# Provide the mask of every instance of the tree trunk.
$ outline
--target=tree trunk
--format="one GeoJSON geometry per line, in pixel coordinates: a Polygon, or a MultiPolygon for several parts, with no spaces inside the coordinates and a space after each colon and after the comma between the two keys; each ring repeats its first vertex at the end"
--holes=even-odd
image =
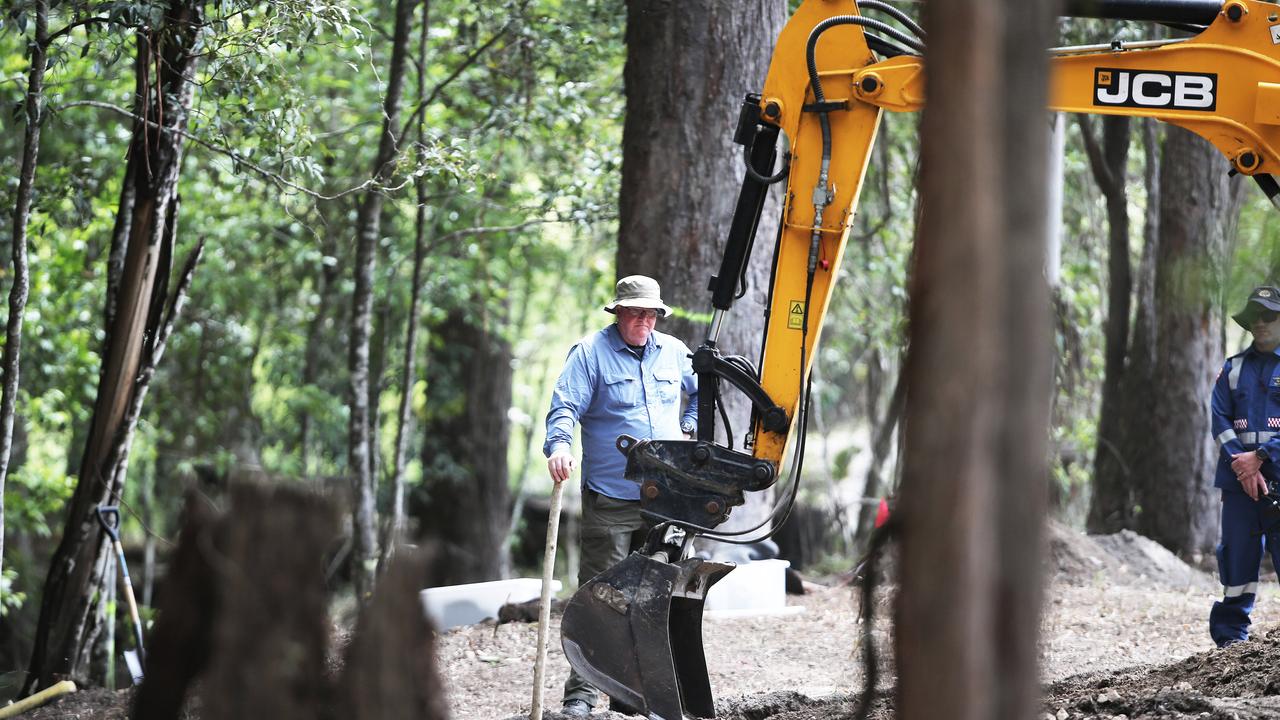
{"type": "Polygon", "coordinates": [[[927,106],[922,123],[922,200],[925,208],[912,280],[905,463],[899,513],[901,589],[897,597],[898,718],[908,719],[945,717],[969,720],[1030,717],[1036,709],[1040,542],[1047,484],[1046,453],[1050,377],[1048,292],[1043,276],[1046,231],[1044,173],[1049,148],[1042,109],[1047,95],[1045,54],[1052,25],[1049,5],[1012,0],[967,0],[928,6],[927,106]]]}
{"type": "Polygon", "coordinates": [[[441,543],[445,556],[451,558],[440,584],[467,583],[501,578],[509,563],[505,541],[510,509],[507,460],[509,433],[508,410],[512,402],[511,369],[512,351],[507,342],[469,319],[465,312],[456,311],[433,333],[432,378],[427,390],[428,415],[423,430],[423,480],[430,502],[420,523],[424,539],[441,543]]]}
{"type": "MultiPolygon", "coordinates": [[[[775,39],[786,19],[786,4],[780,0],[746,3],[736,0],[683,3],[670,0],[627,0],[627,59],[624,74],[627,102],[624,130],[617,272],[620,277],[637,273],[652,276],[662,285],[665,301],[683,313],[710,313],[708,280],[720,265],[725,239],[744,172],[742,148],[731,143],[741,97],[762,87],[775,39]]],[[[757,234],[756,247],[767,250],[756,254],[747,271],[748,292],[737,304],[718,341],[723,352],[757,358],[764,325],[763,312],[769,288],[769,258],[777,227],[778,193],[766,203],[757,234]]],[[[734,437],[727,439],[721,426],[717,436],[741,449],[751,408],[744,395],[726,384],[723,391],[734,437]]],[[[685,316],[661,321],[659,329],[679,337],[695,350],[706,337],[706,323],[685,316]]],[[[723,529],[748,528],[763,519],[768,509],[765,494],[757,494],[735,512],[723,529]]]]}
{"type": "Polygon", "coordinates": [[[1132,284],[1129,251],[1130,230],[1126,170],[1130,140],[1130,121],[1124,116],[1107,116],[1102,119],[1103,142],[1100,148],[1085,117],[1079,119],[1093,175],[1106,201],[1108,224],[1108,257],[1107,316],[1104,329],[1105,347],[1104,379],[1100,404],[1095,462],[1094,487],[1088,520],[1089,531],[1096,533],[1109,533],[1132,526],[1132,478],[1128,477],[1127,466],[1116,452],[1123,443],[1118,438],[1127,429],[1119,412],[1128,345],[1132,284]]]}
{"type": "MultiPolygon", "coordinates": [[[[384,196],[376,186],[366,192],[360,205],[355,229],[357,240],[348,369],[350,376],[349,400],[350,412],[348,435],[349,470],[353,486],[353,556],[356,597],[363,599],[372,591],[378,558],[376,530],[375,483],[372,454],[377,449],[370,446],[369,361],[373,298],[373,281],[384,196]]],[[[375,185],[387,179],[393,171],[393,161],[399,151],[399,117],[408,48],[408,40],[415,0],[396,0],[392,55],[388,75],[388,84],[383,106],[384,122],[373,170],[375,185]]]]}
{"type": "MultiPolygon", "coordinates": [[[[415,384],[422,275],[426,252],[426,213],[427,189],[425,180],[420,177],[415,180],[416,201],[414,253],[409,307],[406,322],[406,334],[401,367],[401,394],[398,408],[391,483],[390,519],[383,547],[383,563],[392,556],[398,543],[403,541],[405,521],[405,467],[408,439],[412,424],[411,404],[415,384]]],[[[418,50],[417,98],[420,103],[425,97],[430,0],[423,0],[418,50]]],[[[417,131],[419,142],[424,142],[425,112],[418,116],[417,131]]]]}
{"type": "Polygon", "coordinates": [[[1216,493],[1210,483],[1218,451],[1210,437],[1206,398],[1223,357],[1221,315],[1213,300],[1219,295],[1217,268],[1223,267],[1240,208],[1242,182],[1227,176],[1228,164],[1210,144],[1187,131],[1172,127],[1166,129],[1159,180],[1160,212],[1154,295],[1154,340],[1150,384],[1134,388],[1129,425],[1134,428],[1159,426],[1156,432],[1136,432],[1126,455],[1133,473],[1136,503],[1142,508],[1134,529],[1184,556],[1212,551],[1217,538],[1218,524],[1216,493]]]}
{"type": "Polygon", "coordinates": [[[17,400],[20,384],[20,367],[23,320],[29,289],[27,246],[27,231],[37,164],[44,103],[44,75],[46,67],[47,27],[49,6],[47,0],[36,0],[34,8],[34,32],[28,81],[24,102],[26,121],[19,178],[12,224],[12,245],[13,283],[10,291],[3,356],[3,388],[0,394],[0,561],[3,557],[4,517],[4,492],[12,451],[17,400]]]}
{"type": "Polygon", "coordinates": [[[195,51],[202,25],[202,3],[176,0],[168,6],[161,26],[138,33],[136,113],[148,122],[136,122],[125,175],[133,179],[132,187],[122,190],[122,212],[127,206],[131,213],[126,223],[117,223],[127,241],[115,296],[107,301],[114,310],[106,344],[98,394],[78,478],[61,541],[51,563],[46,581],[29,675],[23,691],[30,692],[64,676],[83,681],[90,654],[86,640],[93,635],[90,621],[95,589],[102,581],[100,560],[107,547],[94,517],[94,507],[119,496],[123,479],[114,472],[127,450],[127,417],[135,398],[137,378],[163,305],[169,250],[167,243],[182,156],[182,137],[175,131],[185,128],[194,88],[192,79],[199,56],[195,51]]]}

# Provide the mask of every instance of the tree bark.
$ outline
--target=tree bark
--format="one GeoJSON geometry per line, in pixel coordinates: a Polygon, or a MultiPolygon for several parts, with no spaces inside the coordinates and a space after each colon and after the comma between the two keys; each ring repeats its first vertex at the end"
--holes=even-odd
{"type": "Polygon", "coordinates": [[[337,536],[338,514],[324,497],[292,487],[271,487],[237,484],[230,488],[228,510],[219,517],[206,499],[193,492],[188,497],[186,517],[154,631],[147,681],[137,694],[133,717],[143,720],[180,717],[185,698],[195,686],[199,688],[201,717],[210,720],[256,717],[297,720],[326,717],[332,699],[325,673],[328,639],[323,554],[337,536]]]}
{"type": "Polygon", "coordinates": [[[125,174],[130,183],[122,191],[121,216],[118,220],[113,258],[122,257],[117,283],[106,304],[110,323],[98,396],[67,524],[47,579],[27,689],[49,684],[56,675],[82,678],[89,660],[90,641],[97,632],[91,626],[92,586],[102,582],[104,544],[92,515],[93,507],[118,495],[123,478],[117,471],[127,454],[129,413],[139,396],[138,373],[156,331],[165,293],[173,208],[182,152],[181,135],[160,128],[184,129],[193,91],[191,77],[198,59],[193,52],[199,36],[200,5],[172,4],[166,13],[164,25],[155,34],[139,34],[137,113],[148,121],[136,125],[125,174]],[[150,74],[154,66],[160,68],[154,82],[150,74]]]}
{"type": "Polygon", "coordinates": [[[99,391],[62,539],[53,558],[45,585],[34,650],[24,691],[28,693],[66,676],[83,682],[88,662],[94,588],[103,582],[101,559],[106,547],[93,514],[96,506],[118,496],[123,478],[114,473],[127,449],[126,417],[135,398],[138,374],[163,305],[171,207],[176,202],[178,177],[182,156],[182,137],[175,131],[185,128],[193,93],[192,77],[200,56],[195,52],[202,24],[202,3],[176,0],[168,6],[161,26],[138,33],[136,113],[148,122],[136,122],[125,175],[134,182],[122,190],[122,211],[129,210],[128,220],[118,220],[119,237],[127,239],[116,294],[107,301],[112,320],[104,350],[99,391]]]}
{"type": "Polygon", "coordinates": [[[3,356],[3,389],[0,393],[0,568],[2,564],[4,544],[4,491],[12,452],[17,399],[20,386],[20,368],[23,319],[29,291],[27,244],[27,231],[38,159],[40,136],[43,114],[49,3],[45,0],[36,0],[34,7],[34,36],[31,45],[31,59],[24,104],[26,122],[19,178],[12,224],[12,247],[13,283],[10,290],[3,356]]]}
{"type": "Polygon", "coordinates": [[[383,125],[373,171],[374,186],[364,195],[358,213],[356,227],[357,241],[348,369],[350,374],[349,402],[348,459],[353,487],[353,572],[357,597],[364,599],[373,589],[378,556],[374,474],[372,453],[377,449],[370,446],[369,361],[373,298],[373,281],[384,196],[376,185],[390,177],[401,138],[397,137],[408,48],[408,41],[415,0],[396,0],[392,53],[383,108],[383,125]]]}
{"type": "Polygon", "coordinates": [[[511,372],[512,349],[505,340],[484,328],[462,311],[453,311],[441,326],[433,331],[432,379],[427,390],[428,415],[423,428],[423,485],[431,500],[421,521],[423,539],[438,542],[451,560],[439,584],[459,584],[501,578],[509,564],[505,540],[511,503],[508,485],[507,452],[510,426],[507,417],[512,395],[511,372]]]}
{"type": "Polygon", "coordinates": [[[355,632],[344,653],[343,672],[336,691],[337,699],[334,717],[346,720],[378,720],[396,718],[412,718],[416,720],[447,720],[450,716],[444,688],[437,665],[436,640],[438,634],[422,610],[418,592],[434,585],[436,569],[443,563],[419,551],[414,551],[397,558],[390,564],[371,601],[362,608],[355,632]]]}
{"type": "MultiPolygon", "coordinates": [[[[642,274],[654,277],[663,287],[664,300],[683,314],[711,312],[707,281],[720,265],[724,243],[744,171],[742,149],[731,141],[742,95],[760,90],[766,75],[774,41],[786,18],[786,4],[780,0],[745,3],[735,0],[684,3],[671,0],[628,0],[624,80],[628,104],[624,125],[617,275],[642,274]]],[[[718,341],[724,353],[758,357],[769,284],[769,252],[757,252],[747,271],[748,292],[737,304],[718,341]]],[[[723,394],[734,436],[728,439],[717,417],[718,438],[742,448],[751,406],[744,396],[726,384],[723,394]]],[[[683,316],[661,321],[659,329],[679,337],[695,350],[706,337],[706,322],[683,316]]],[[[727,530],[754,526],[768,511],[765,493],[752,496],[722,528],[727,530]]],[[[777,227],[778,193],[774,193],[766,204],[757,230],[756,248],[772,248],[777,227]]]]}
{"type": "Polygon", "coordinates": [[[1218,523],[1216,494],[1210,483],[1218,451],[1210,437],[1206,398],[1223,357],[1221,314],[1213,301],[1219,294],[1217,269],[1223,267],[1240,209],[1242,182],[1227,176],[1228,164],[1210,144],[1187,131],[1172,127],[1166,129],[1160,175],[1159,243],[1155,253],[1154,338],[1150,385],[1134,388],[1129,426],[1151,428],[1153,420],[1159,424],[1158,432],[1135,432],[1126,454],[1134,476],[1135,502],[1142,507],[1134,529],[1184,556],[1211,552],[1217,540],[1218,523]]]}
{"type": "Polygon", "coordinates": [[[907,362],[906,451],[899,513],[901,589],[897,597],[898,718],[908,719],[945,717],[969,720],[1030,717],[1036,710],[1040,543],[1047,483],[1046,456],[1050,375],[1048,293],[1043,274],[1046,232],[1044,174],[1049,148],[1042,109],[1047,98],[1045,54],[1052,25],[1049,5],[1012,0],[967,0],[928,6],[927,106],[922,122],[922,200],[925,208],[911,288],[910,343],[907,362]]]}
{"type": "Polygon", "coordinates": [[[1086,117],[1079,118],[1092,173],[1106,201],[1108,224],[1108,258],[1107,315],[1104,331],[1105,352],[1104,379],[1100,404],[1095,462],[1094,487],[1088,520],[1089,531],[1096,533],[1110,533],[1131,525],[1133,508],[1131,479],[1116,450],[1123,444],[1118,437],[1127,429],[1119,412],[1128,345],[1132,283],[1129,255],[1129,236],[1130,232],[1126,170],[1130,140],[1130,121],[1124,116],[1107,116],[1102,119],[1102,147],[1098,146],[1086,117]]]}
{"type": "MultiPolygon", "coordinates": [[[[411,407],[415,382],[422,275],[426,252],[426,211],[427,191],[426,182],[420,177],[415,180],[416,204],[414,254],[409,307],[407,317],[401,371],[401,395],[398,409],[391,484],[392,493],[387,535],[383,545],[383,563],[394,554],[396,545],[403,541],[405,521],[405,465],[412,420],[411,407]]],[[[425,86],[430,0],[423,0],[418,51],[417,96],[420,102],[425,97],[425,86]]],[[[417,130],[419,142],[424,142],[425,113],[419,115],[417,130]]]]}

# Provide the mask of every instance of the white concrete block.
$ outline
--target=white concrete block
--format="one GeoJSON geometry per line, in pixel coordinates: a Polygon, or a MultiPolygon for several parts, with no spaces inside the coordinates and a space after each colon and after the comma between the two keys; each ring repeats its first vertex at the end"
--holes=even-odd
{"type": "Polygon", "coordinates": [[[704,606],[706,610],[715,611],[730,610],[775,611],[786,607],[785,573],[790,561],[778,559],[767,559],[740,564],[710,589],[707,594],[704,606]]]}
{"type": "MultiPolygon", "coordinates": [[[[446,630],[453,627],[478,623],[488,618],[496,618],[500,607],[508,603],[521,603],[540,598],[542,581],[538,578],[515,578],[502,580],[431,588],[421,591],[420,596],[425,611],[438,630],[446,630]]],[[[552,589],[553,595],[561,589],[561,581],[553,581],[552,589]]]]}

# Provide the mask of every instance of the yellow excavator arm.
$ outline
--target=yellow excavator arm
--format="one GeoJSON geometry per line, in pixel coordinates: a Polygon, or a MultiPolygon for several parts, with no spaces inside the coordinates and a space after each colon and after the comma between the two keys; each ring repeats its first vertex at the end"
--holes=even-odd
{"type": "MultiPolygon", "coordinates": [[[[567,605],[562,626],[563,646],[571,664],[592,683],[651,718],[710,717],[715,713],[701,643],[702,602],[708,589],[734,566],[689,557],[689,540],[700,534],[726,542],[750,542],[767,536],[796,495],[799,461],[785,462],[789,453],[802,457],[808,379],[882,113],[918,111],[924,104],[924,30],[885,0],[804,0],[780,34],[763,91],[743,101],[734,138],[744,149],[746,171],[719,271],[711,281],[713,313],[708,336],[692,357],[699,382],[698,437],[694,440],[618,439],[618,449],[628,455],[626,476],[640,485],[642,513],[659,524],[644,548],[582,586],[567,605]],[[765,336],[758,364],[721,353],[717,343],[721,327],[738,293],[768,191],[785,180],[782,213],[774,254],[765,336]],[[716,530],[747,492],[769,489],[786,470],[792,472],[786,498],[760,527],[730,533],[716,530]],[[726,383],[749,396],[753,406],[751,426],[743,449],[715,442],[719,398],[726,383]],[[665,531],[674,526],[685,530],[685,542],[673,544],[665,531]],[[779,135],[787,140],[779,170],[779,135]]],[[[1229,159],[1235,171],[1253,177],[1275,204],[1280,190],[1270,173],[1280,172],[1280,5],[1247,0],[1066,0],[1066,15],[1148,21],[1190,32],[1191,37],[1050,50],[1050,108],[1070,112],[1151,117],[1183,127],[1207,139],[1229,159]]]]}
{"type": "MultiPolygon", "coordinates": [[[[841,106],[827,113],[831,137],[828,181],[834,200],[823,209],[819,229],[818,266],[809,289],[808,265],[817,211],[811,200],[819,183],[823,152],[819,113],[805,108],[815,102],[805,50],[815,28],[837,17],[858,16],[854,1],[808,0],[783,30],[759,103],[762,121],[778,126],[791,141],[791,157],[760,381],[766,394],[795,420],[841,259],[882,110],[910,113],[924,106],[924,60],[915,54],[878,60],[868,46],[863,25],[836,25],[820,36],[815,53],[820,85],[828,103],[841,106]]],[[[1270,172],[1280,172],[1280,6],[1266,2],[1234,0],[1224,3],[1163,3],[1091,3],[1100,12],[1117,5],[1143,7],[1151,16],[1131,19],[1187,18],[1208,21],[1208,26],[1195,37],[1050,50],[1050,109],[1069,112],[1150,117],[1188,129],[1213,143],[1239,173],[1255,176],[1274,203],[1277,193],[1270,172]]],[[[783,467],[793,422],[786,432],[770,432],[755,424],[754,456],[783,467]]]]}

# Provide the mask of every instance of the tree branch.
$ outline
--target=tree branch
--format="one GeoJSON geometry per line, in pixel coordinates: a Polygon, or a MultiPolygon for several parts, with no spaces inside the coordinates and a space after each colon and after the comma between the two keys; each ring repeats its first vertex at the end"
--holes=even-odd
{"type": "Polygon", "coordinates": [[[433,88],[430,94],[416,105],[414,110],[408,117],[398,137],[407,137],[408,130],[415,120],[418,114],[424,111],[440,94],[448,85],[456,79],[469,67],[474,64],[485,51],[500,39],[506,35],[510,28],[509,24],[504,26],[491,38],[465,59],[452,73],[433,88]]]}
{"type": "Polygon", "coordinates": [[[1110,196],[1114,192],[1115,184],[1115,179],[1112,175],[1097,140],[1094,136],[1091,122],[1088,117],[1082,114],[1076,114],[1076,118],[1081,131],[1082,138],[1089,161],[1089,165],[1094,178],[1104,195],[1110,196]]]}
{"type": "MultiPolygon", "coordinates": [[[[92,107],[110,111],[164,132],[173,132],[211,151],[222,155],[246,167],[277,186],[290,189],[318,200],[329,201],[339,199],[348,195],[360,192],[376,185],[376,180],[371,178],[356,186],[348,188],[332,195],[327,195],[298,184],[249,160],[238,152],[232,149],[218,146],[190,132],[176,128],[163,126],[140,116],[120,106],[106,102],[90,100],[82,100],[66,103],[50,109],[55,114],[63,110],[76,107],[92,107]]],[[[389,192],[398,190],[408,185],[408,180],[397,185],[377,187],[378,191],[389,192]]]]}
{"type": "Polygon", "coordinates": [[[74,21],[60,29],[49,35],[41,44],[43,48],[47,48],[58,38],[68,34],[76,28],[87,25],[100,23],[109,24],[120,24],[127,28],[131,26],[122,24],[108,17],[93,16],[74,21]]]}

